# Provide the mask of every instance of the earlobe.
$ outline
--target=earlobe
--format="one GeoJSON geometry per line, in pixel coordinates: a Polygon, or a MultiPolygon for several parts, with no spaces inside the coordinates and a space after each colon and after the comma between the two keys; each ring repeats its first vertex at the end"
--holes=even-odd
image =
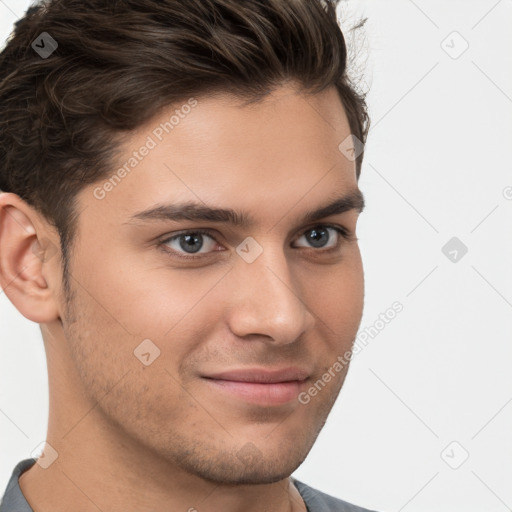
{"type": "Polygon", "coordinates": [[[9,299],[22,315],[32,321],[39,323],[44,323],[52,321],[58,318],[59,314],[55,300],[54,291],[49,285],[47,277],[51,275],[51,270],[47,263],[50,257],[55,255],[56,247],[46,235],[34,222],[38,214],[16,194],[8,193],[0,193],[0,286],[9,299]]]}

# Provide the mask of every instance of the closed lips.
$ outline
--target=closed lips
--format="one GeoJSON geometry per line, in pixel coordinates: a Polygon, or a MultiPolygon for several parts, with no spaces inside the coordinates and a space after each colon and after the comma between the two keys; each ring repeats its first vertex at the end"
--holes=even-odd
{"type": "Polygon", "coordinates": [[[231,370],[205,375],[204,378],[229,381],[267,384],[283,382],[302,381],[306,380],[309,376],[309,371],[305,369],[292,367],[294,368],[288,368],[276,370],[260,369],[239,369],[231,370]]]}

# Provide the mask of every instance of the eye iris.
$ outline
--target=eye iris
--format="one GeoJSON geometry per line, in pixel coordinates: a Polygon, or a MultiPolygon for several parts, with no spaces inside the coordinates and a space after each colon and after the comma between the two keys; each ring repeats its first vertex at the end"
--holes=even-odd
{"type": "Polygon", "coordinates": [[[192,248],[192,252],[196,252],[200,250],[203,246],[202,235],[198,234],[189,235],[191,234],[180,235],[180,246],[183,250],[187,251],[192,248]],[[181,242],[185,239],[185,244],[181,242]],[[196,243],[196,245],[193,244],[196,243]]]}
{"type": "Polygon", "coordinates": [[[327,230],[322,228],[318,229],[319,228],[314,228],[309,231],[310,235],[307,236],[309,240],[314,247],[321,247],[328,241],[329,237],[327,233],[327,230]]]}

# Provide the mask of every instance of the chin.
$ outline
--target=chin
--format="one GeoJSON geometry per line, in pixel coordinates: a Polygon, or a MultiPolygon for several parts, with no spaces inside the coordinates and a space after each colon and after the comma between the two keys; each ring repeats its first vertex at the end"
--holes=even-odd
{"type": "Polygon", "coordinates": [[[273,457],[269,459],[258,457],[253,454],[243,453],[243,449],[234,456],[226,454],[220,454],[214,459],[198,461],[182,460],[181,465],[188,471],[207,481],[211,482],[217,485],[230,486],[271,484],[289,477],[302,463],[306,456],[298,458],[297,454],[289,453],[287,457],[273,457]]]}
{"type": "Polygon", "coordinates": [[[203,479],[217,485],[221,484],[225,486],[257,485],[270,484],[280,481],[289,477],[295,468],[284,469],[256,467],[250,468],[241,468],[235,464],[231,467],[229,471],[208,471],[198,475],[203,479]]]}

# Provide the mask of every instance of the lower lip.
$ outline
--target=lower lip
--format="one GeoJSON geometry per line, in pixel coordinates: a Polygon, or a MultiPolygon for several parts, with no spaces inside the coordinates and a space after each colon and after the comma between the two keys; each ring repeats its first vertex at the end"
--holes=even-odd
{"type": "Polygon", "coordinates": [[[214,379],[205,379],[219,391],[244,400],[251,403],[267,405],[281,405],[297,399],[302,382],[297,381],[293,381],[274,383],[264,383],[244,382],[214,379]]]}

